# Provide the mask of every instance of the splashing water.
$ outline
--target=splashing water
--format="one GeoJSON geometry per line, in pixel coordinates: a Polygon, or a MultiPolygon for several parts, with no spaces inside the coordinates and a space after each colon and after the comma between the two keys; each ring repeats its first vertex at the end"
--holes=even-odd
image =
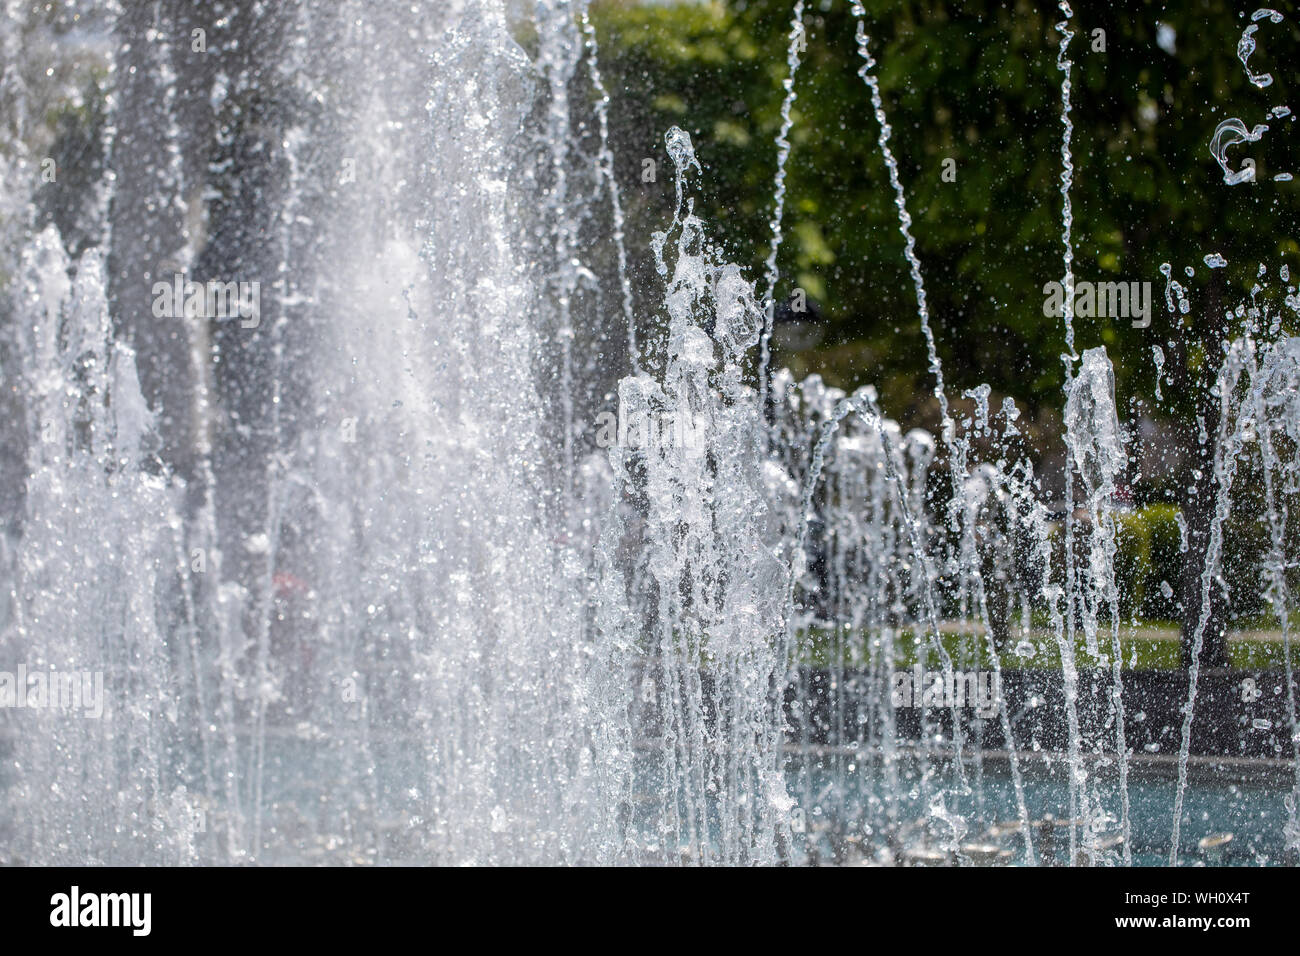
{"type": "MultiPolygon", "coordinates": [[[[767,259],[759,288],[717,250],[695,205],[703,174],[691,136],[674,126],[663,139],[674,173],[672,218],[648,240],[659,282],[636,287],[596,31],[585,2],[540,0],[518,32],[500,0],[450,3],[413,26],[405,14],[350,0],[334,8],[262,6],[223,28],[236,55],[194,74],[170,53],[189,21],[143,5],[77,25],[106,82],[105,169],[78,222],[39,223],[31,193],[38,117],[67,90],[39,85],[57,29],[10,6],[0,14],[14,111],[2,133],[0,249],[13,265],[1,304],[10,334],[0,367],[14,411],[5,440],[19,458],[0,542],[0,658],[76,691],[85,717],[46,707],[0,709],[0,860],[36,863],[993,863],[1181,861],[1202,791],[1192,784],[1205,686],[1236,691],[1200,665],[1234,511],[1256,474],[1269,546],[1261,570],[1286,663],[1240,744],[1290,766],[1284,808],[1241,839],[1258,857],[1300,849],[1300,744],[1291,656],[1300,425],[1300,348],[1260,299],[1237,309],[1242,329],[1217,357],[1213,517],[1202,556],[1181,513],[1181,552],[1196,558],[1201,609],[1182,708],[1159,715],[1123,659],[1122,500],[1136,433],[1121,419],[1111,358],[1101,347],[1075,354],[1070,5],[1060,2],[1062,248],[1065,285],[1062,505],[1025,455],[1022,410],[984,384],[950,400],[862,2],[852,2],[858,55],[897,214],[942,425],[939,436],[889,420],[869,385],[850,394],[768,366],[806,4],[792,7],[767,259]],[[1177,739],[1176,779],[1151,786],[1130,768],[1177,739]],[[593,449],[583,424],[616,400],[617,438],[593,449]],[[233,286],[237,310],[204,312],[233,286]],[[376,47],[404,68],[374,69],[376,47]]],[[[1229,183],[1253,180],[1226,152],[1268,130],[1225,120],[1210,146],[1229,183]]],[[[1162,265],[1170,317],[1190,314],[1190,292],[1162,265]]],[[[1237,51],[1255,88],[1272,80],[1251,70],[1259,10],[1237,51]]],[[[1152,346],[1158,384],[1179,353],[1152,346]]]]}
{"type": "Polygon", "coordinates": [[[927,345],[930,369],[935,378],[934,394],[939,404],[942,429],[946,441],[950,428],[947,399],[942,369],[932,328],[920,263],[915,251],[915,241],[911,233],[912,220],[906,206],[906,197],[899,176],[898,165],[888,143],[893,132],[885,113],[878,80],[873,71],[876,64],[870,53],[865,18],[865,8],[856,0],[851,8],[856,21],[856,42],[862,63],[859,74],[869,89],[873,109],[879,129],[878,145],[887,168],[894,193],[900,231],[905,241],[904,254],[909,266],[916,294],[918,316],[927,345]]]}
{"type": "MultiPolygon", "coordinates": [[[[1226,155],[1229,147],[1244,142],[1259,142],[1270,127],[1266,124],[1257,124],[1249,129],[1240,118],[1231,117],[1220,122],[1216,128],[1209,146],[1210,152],[1223,170],[1225,185],[1236,185],[1255,181],[1256,169],[1254,160],[1246,159],[1241,169],[1233,171],[1226,155]]],[[[1245,28],[1238,43],[1237,54],[1248,79],[1256,88],[1263,89],[1273,84],[1273,76],[1268,73],[1255,74],[1250,68],[1249,61],[1257,47],[1255,35],[1259,28],[1258,21],[1267,18],[1272,24],[1281,23],[1285,18],[1278,11],[1262,7],[1251,15],[1252,23],[1245,28]]],[[[1269,117],[1281,119],[1290,115],[1290,109],[1284,106],[1277,106],[1269,110],[1269,117]]],[[[1291,173],[1282,172],[1274,175],[1273,180],[1280,182],[1291,181],[1291,173]]]]}
{"type": "Polygon", "coordinates": [[[1252,23],[1245,28],[1237,45],[1237,55],[1251,83],[1261,90],[1273,84],[1273,76],[1268,73],[1255,74],[1250,70],[1249,61],[1257,46],[1254,35],[1259,29],[1258,21],[1265,18],[1275,24],[1283,22],[1284,18],[1280,12],[1267,8],[1256,9],[1251,16],[1252,23]]]}
{"type": "Polygon", "coordinates": [[[768,368],[770,360],[770,343],[775,310],[776,285],[779,278],[777,260],[783,238],[782,224],[786,195],[786,167],[791,149],[788,137],[793,126],[792,109],[797,96],[795,83],[800,62],[799,52],[806,44],[803,0],[796,0],[792,16],[787,57],[788,75],[784,82],[785,95],[781,109],[781,126],[776,139],[777,151],[777,168],[774,191],[774,209],[769,225],[772,236],[765,268],[765,290],[764,295],[765,321],[760,346],[759,382],[761,407],[767,409],[768,387],[768,368]]]}

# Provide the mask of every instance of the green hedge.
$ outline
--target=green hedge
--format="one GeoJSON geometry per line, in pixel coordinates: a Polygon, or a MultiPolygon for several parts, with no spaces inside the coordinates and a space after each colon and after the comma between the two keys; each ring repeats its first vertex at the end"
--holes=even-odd
{"type": "MultiPolygon", "coordinates": [[[[1181,534],[1178,523],[1178,507],[1167,503],[1154,503],[1117,517],[1119,551],[1116,557],[1116,575],[1121,594],[1121,613],[1125,620],[1133,616],[1149,621],[1173,621],[1179,618],[1179,591],[1184,562],[1189,556],[1181,551],[1181,534]],[[1166,581],[1174,594],[1166,598],[1160,585],[1166,581]]],[[[1244,622],[1261,617],[1267,613],[1261,582],[1261,561],[1267,551],[1267,530],[1256,511],[1246,502],[1240,502],[1225,528],[1221,574],[1228,590],[1231,620],[1244,622]]]]}
{"type": "Polygon", "coordinates": [[[1178,523],[1178,509],[1174,504],[1154,503],[1121,516],[1118,521],[1120,550],[1117,556],[1117,575],[1122,590],[1127,586],[1132,589],[1127,602],[1121,596],[1121,612],[1126,617],[1134,615],[1146,620],[1177,620],[1179,613],[1178,594],[1184,556],[1180,551],[1181,535],[1178,523]],[[1166,582],[1173,593],[1167,598],[1161,585],[1166,582]]]}

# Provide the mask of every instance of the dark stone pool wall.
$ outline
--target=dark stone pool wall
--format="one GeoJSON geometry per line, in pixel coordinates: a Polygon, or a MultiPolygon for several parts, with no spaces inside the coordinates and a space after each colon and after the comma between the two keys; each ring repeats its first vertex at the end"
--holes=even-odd
{"type": "MultiPolygon", "coordinates": [[[[1199,678],[1190,745],[1192,755],[1282,760],[1295,758],[1284,671],[1204,670],[1199,678]]],[[[846,746],[880,739],[888,729],[881,702],[889,700],[890,689],[880,675],[850,672],[841,677],[825,670],[805,669],[786,690],[786,709],[793,741],[832,746],[846,746]]],[[[1126,743],[1135,755],[1178,755],[1190,679],[1185,671],[1127,671],[1121,677],[1126,743]]],[[[1068,743],[1068,713],[1064,677],[1059,671],[1009,670],[1002,674],[1002,694],[1008,704],[1016,750],[1066,751],[1068,743]]],[[[1079,722],[1086,739],[1114,740],[1113,679],[1109,673],[1087,672],[1079,676],[1074,697],[1079,722]]],[[[929,733],[951,740],[953,714],[950,707],[893,707],[894,736],[901,741],[920,741],[925,723],[929,733]]],[[[971,706],[959,710],[965,744],[992,750],[1007,750],[999,715],[981,718],[971,706]]]]}

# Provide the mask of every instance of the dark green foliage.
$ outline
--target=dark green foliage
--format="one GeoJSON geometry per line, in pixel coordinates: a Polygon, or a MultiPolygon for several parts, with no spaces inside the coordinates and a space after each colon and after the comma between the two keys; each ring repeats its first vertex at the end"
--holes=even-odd
{"type": "MultiPolygon", "coordinates": [[[[1219,251],[1230,261],[1223,305],[1247,298],[1258,264],[1300,266],[1291,216],[1300,182],[1273,183],[1276,171],[1300,172],[1291,120],[1275,121],[1262,142],[1232,148],[1230,159],[1255,158],[1260,182],[1228,187],[1207,146],[1219,121],[1236,115],[1253,127],[1275,105],[1290,103],[1300,20],[1262,24],[1252,68],[1273,73],[1275,83],[1263,91],[1249,84],[1235,51],[1246,17],[1225,0],[1182,3],[1080,4],[1072,24],[1075,275],[1081,280],[1153,281],[1153,323],[1141,330],[1122,319],[1077,319],[1077,349],[1105,343],[1115,363],[1122,408],[1138,397],[1155,417],[1191,415],[1188,396],[1166,386],[1157,404],[1151,346],[1186,341],[1188,364],[1203,363],[1217,342],[1220,323],[1205,316],[1206,254],[1219,251]],[[1165,312],[1162,261],[1191,289],[1192,311],[1183,327],[1165,312]],[[1157,46],[1157,20],[1177,31],[1174,56],[1157,46]],[[1105,30],[1105,51],[1094,50],[1096,29],[1105,30]]],[[[1043,284],[1062,277],[1061,114],[1055,4],[876,0],[867,3],[871,51],[875,56],[951,394],[984,381],[1025,405],[1031,419],[1060,402],[1064,337],[1060,319],[1043,317],[1043,284]],[[941,180],[945,158],[956,160],[956,182],[941,180]]],[[[829,334],[815,350],[780,357],[798,371],[819,371],[835,385],[877,384],[887,411],[910,424],[933,424],[931,383],[878,134],[855,46],[855,25],[848,2],[808,2],[808,48],[798,77],[780,296],[798,285],[824,304],[829,334]]],[[[655,184],[640,183],[641,159],[662,156],[661,135],[673,123],[690,131],[704,166],[701,213],[731,253],[759,276],[766,252],[791,7],[789,0],[718,3],[638,4],[608,1],[595,7],[619,140],[620,172],[628,191],[634,251],[667,214],[672,176],[664,169],[655,184]]]]}

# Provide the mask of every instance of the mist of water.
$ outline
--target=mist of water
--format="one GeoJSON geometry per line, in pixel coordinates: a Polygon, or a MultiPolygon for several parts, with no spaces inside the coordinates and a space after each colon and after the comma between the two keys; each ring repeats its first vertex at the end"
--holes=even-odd
{"type": "MultiPolygon", "coordinates": [[[[1115,511],[1133,443],[1104,348],[1074,353],[1069,5],[1061,3],[1063,265],[1065,272],[1064,515],[1026,453],[1013,400],[994,410],[987,385],[950,400],[863,6],[852,4],[865,91],[875,117],[942,422],[940,435],[900,429],[868,386],[846,393],[768,366],[805,7],[793,6],[768,258],[761,289],[715,247],[694,200],[709,184],[689,135],[673,127],[662,142],[673,171],[673,216],[652,237],[630,234],[615,171],[617,137],[586,0],[465,1],[418,19],[384,3],[288,4],[245,10],[209,43],[256,38],[213,60],[187,56],[191,15],[162,3],[106,12],[77,5],[49,22],[5,8],[0,248],[4,257],[6,473],[15,476],[0,547],[0,667],[102,678],[101,713],[73,716],[52,706],[0,709],[0,859],[36,863],[561,863],[1050,862],[1062,826],[1071,863],[1130,864],[1141,840],[1180,860],[1206,612],[1195,635],[1174,788],[1160,805],[1159,841],[1139,818],[1125,687],[1115,511]],[[50,210],[39,195],[44,107],[66,98],[105,109],[98,161],[76,208],[50,210]],[[900,673],[954,683],[986,670],[996,691],[977,712],[952,699],[914,709],[896,699],[900,673]],[[258,284],[257,308],[209,316],[201,299],[158,309],[158,291],[186,281],[258,284]],[[1004,694],[1012,661],[1060,673],[1059,722],[1037,720],[1045,694],[1004,694]],[[614,403],[618,440],[593,447],[586,424],[614,403]],[[1027,768],[1041,758],[1065,768],[1064,789],[1043,789],[1027,768]],[[649,246],[657,278],[635,282],[631,247],[649,246]]],[[[1214,463],[1218,499],[1200,584],[1205,609],[1216,590],[1238,468],[1258,468],[1266,501],[1268,598],[1284,643],[1287,726],[1251,728],[1274,736],[1279,760],[1300,758],[1290,654],[1300,347],[1258,308],[1223,353],[1214,463]]],[[[1300,768],[1271,845],[1300,848],[1300,768]]],[[[1169,313],[1190,308],[1166,265],[1169,313]]]]}

